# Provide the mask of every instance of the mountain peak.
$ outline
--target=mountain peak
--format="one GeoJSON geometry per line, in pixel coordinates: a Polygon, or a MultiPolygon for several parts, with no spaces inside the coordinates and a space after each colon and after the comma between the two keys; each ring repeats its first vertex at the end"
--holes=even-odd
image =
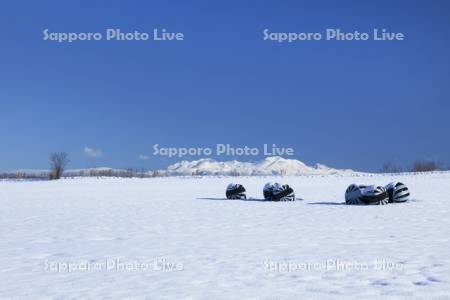
{"type": "Polygon", "coordinates": [[[287,160],[280,156],[269,156],[267,157],[266,157],[262,160],[267,161],[272,161],[287,160]]]}
{"type": "Polygon", "coordinates": [[[263,175],[314,175],[343,174],[351,174],[355,172],[351,170],[338,170],[319,164],[312,166],[308,166],[304,163],[295,159],[288,159],[278,156],[267,157],[260,161],[255,163],[247,162],[242,162],[234,160],[221,162],[210,158],[203,158],[198,160],[188,161],[182,161],[172,165],[167,168],[167,172],[171,175],[190,175],[194,174],[203,175],[263,175]]]}

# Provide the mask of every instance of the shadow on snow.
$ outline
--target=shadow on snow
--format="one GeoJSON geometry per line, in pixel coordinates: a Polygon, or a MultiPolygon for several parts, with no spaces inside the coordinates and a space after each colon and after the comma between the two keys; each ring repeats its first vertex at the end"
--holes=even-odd
{"type": "MultiPolygon", "coordinates": [[[[232,199],[222,198],[204,197],[200,197],[195,199],[204,200],[223,201],[241,201],[248,202],[252,201],[259,202],[277,202],[275,201],[269,201],[261,198],[257,198],[239,199],[232,199]]],[[[305,199],[300,198],[296,198],[296,201],[301,201],[305,199]]],[[[295,202],[293,201],[280,201],[283,202],[295,202]]]]}

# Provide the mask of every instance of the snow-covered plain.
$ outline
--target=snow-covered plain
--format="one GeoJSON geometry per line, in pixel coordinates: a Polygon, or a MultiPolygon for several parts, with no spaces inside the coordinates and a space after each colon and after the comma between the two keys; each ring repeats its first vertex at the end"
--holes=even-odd
{"type": "Polygon", "coordinates": [[[413,175],[256,177],[153,178],[149,179],[68,179],[57,181],[0,182],[0,298],[34,299],[39,298],[148,298],[155,299],[176,298],[208,299],[243,298],[284,299],[373,298],[405,298],[450,299],[450,173],[413,175]],[[385,184],[392,180],[400,180],[409,186],[413,198],[409,203],[381,206],[342,206],[344,192],[349,183],[385,184]],[[280,181],[290,184],[304,201],[276,203],[258,201],[262,196],[262,187],[266,181],[280,181]],[[232,181],[244,184],[253,201],[227,200],[223,199],[225,186],[232,181]]]}

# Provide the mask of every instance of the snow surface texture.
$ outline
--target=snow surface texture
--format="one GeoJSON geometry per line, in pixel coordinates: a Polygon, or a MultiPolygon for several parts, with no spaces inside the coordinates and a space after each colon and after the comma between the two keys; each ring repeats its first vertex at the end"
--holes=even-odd
{"type": "Polygon", "coordinates": [[[446,299],[450,298],[450,204],[449,199],[450,173],[371,176],[226,177],[183,178],[179,177],[140,179],[71,179],[56,181],[16,182],[0,181],[0,298],[34,299],[39,298],[93,298],[210,299],[216,298],[311,299],[345,298],[362,299],[369,297],[446,299]],[[385,184],[393,180],[405,182],[411,190],[412,200],[406,203],[381,206],[343,206],[345,190],[350,183],[385,184]],[[262,202],[262,186],[268,181],[278,181],[289,184],[304,201],[288,202],[262,202]],[[244,184],[252,201],[224,199],[225,188],[230,181],[244,184]]]}
{"type": "Polygon", "coordinates": [[[182,161],[169,166],[166,171],[172,175],[190,175],[194,174],[205,175],[230,175],[238,173],[240,175],[303,175],[307,174],[312,175],[328,175],[332,174],[341,175],[350,175],[356,173],[351,170],[341,170],[330,168],[321,164],[317,164],[314,166],[308,166],[299,160],[291,159],[287,159],[277,156],[269,157],[257,163],[233,161],[220,162],[213,159],[203,159],[191,161],[182,161]]]}

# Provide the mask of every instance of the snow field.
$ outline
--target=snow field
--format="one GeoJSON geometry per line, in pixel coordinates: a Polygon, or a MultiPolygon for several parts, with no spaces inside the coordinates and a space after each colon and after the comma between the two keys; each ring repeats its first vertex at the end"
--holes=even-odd
{"type": "Polygon", "coordinates": [[[256,298],[271,299],[308,298],[325,299],[338,297],[359,299],[363,297],[448,299],[450,295],[450,206],[449,201],[450,173],[415,175],[252,177],[155,178],[147,179],[103,179],[89,178],[54,181],[16,182],[0,181],[0,298],[34,299],[39,298],[140,298],[163,299],[256,298]],[[350,183],[385,184],[394,180],[404,182],[411,190],[412,200],[406,203],[381,206],[343,206],[345,189],[350,183]],[[260,201],[263,185],[269,180],[290,184],[304,201],[274,203],[260,201]],[[251,201],[225,200],[225,186],[231,182],[244,184],[251,201]]]}

